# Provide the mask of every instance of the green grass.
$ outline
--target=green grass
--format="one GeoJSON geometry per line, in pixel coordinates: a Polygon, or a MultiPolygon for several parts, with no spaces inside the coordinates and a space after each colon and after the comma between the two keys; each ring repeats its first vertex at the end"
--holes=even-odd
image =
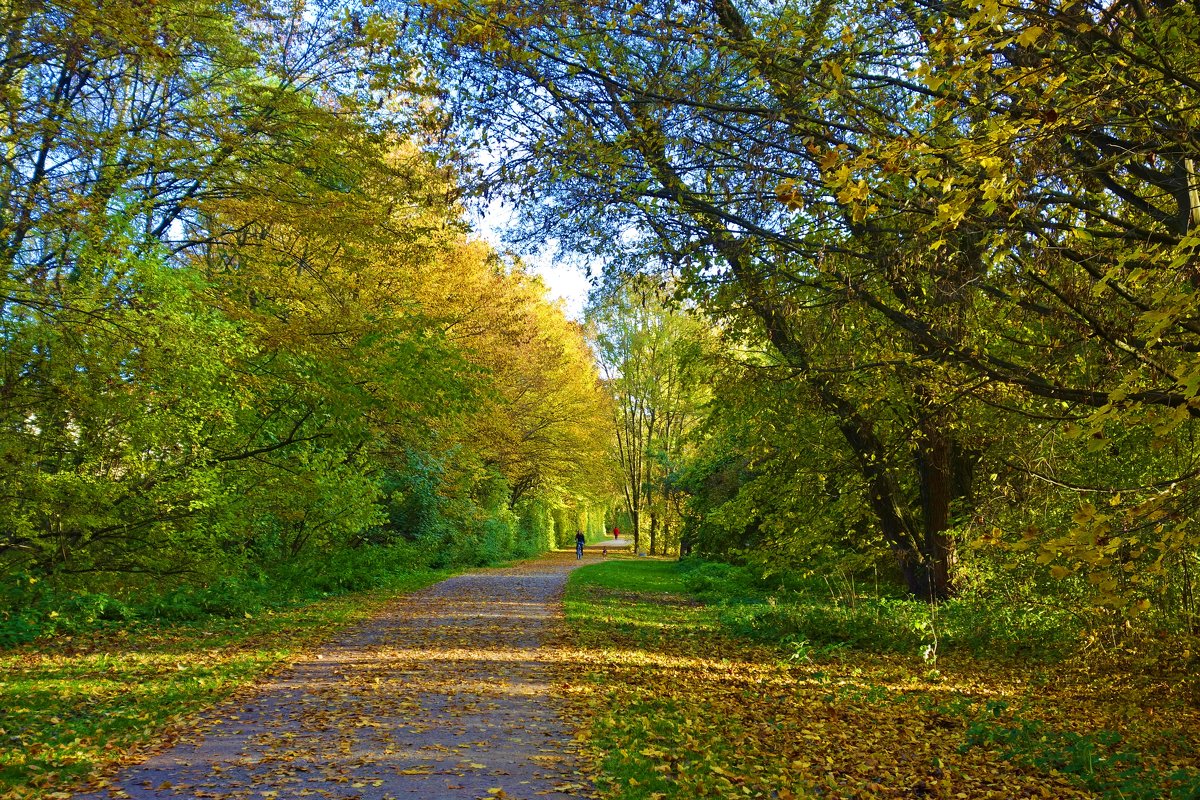
{"type": "Polygon", "coordinates": [[[1200,797],[1200,713],[1157,689],[1139,696],[1133,683],[1153,676],[1059,669],[1050,676],[1043,660],[1023,660],[1004,645],[990,658],[983,647],[959,647],[932,667],[913,647],[891,647],[886,639],[912,623],[908,602],[879,605],[852,633],[863,640],[834,639],[840,625],[857,623],[836,598],[812,595],[805,600],[809,610],[792,617],[794,636],[784,644],[773,624],[747,629],[738,609],[773,608],[765,590],[736,569],[636,559],[615,559],[573,572],[564,600],[574,642],[573,693],[600,794],[607,800],[690,800],[695,797],[836,798],[937,796],[1095,798],[1118,800],[1200,797]]]}
{"type": "Polygon", "coordinates": [[[297,650],[328,638],[336,629],[364,619],[399,592],[412,591],[445,578],[447,571],[428,571],[395,576],[387,589],[345,595],[288,609],[230,619],[213,617],[199,622],[172,624],[140,623],[98,628],[85,633],[44,639],[0,652],[0,798],[53,797],[79,781],[104,771],[140,748],[160,743],[190,715],[221,700],[288,660],[297,650]]]}
{"type": "Polygon", "coordinates": [[[611,561],[589,566],[574,573],[571,579],[572,586],[578,588],[593,586],[609,589],[642,593],[670,593],[681,594],[686,592],[686,585],[676,562],[653,560],[624,560],[615,558],[611,561]]]}
{"type": "Polygon", "coordinates": [[[716,610],[689,599],[680,574],[674,562],[615,559],[608,562],[583,568],[572,573],[565,602],[566,615],[580,635],[605,637],[616,633],[640,644],[651,644],[662,637],[692,637],[703,631],[715,631],[720,627],[716,610]]]}
{"type": "Polygon", "coordinates": [[[1051,663],[1062,661],[1078,649],[1084,638],[1079,618],[1066,603],[1019,603],[1007,598],[961,597],[933,607],[927,603],[903,596],[865,592],[835,592],[821,579],[796,580],[785,575],[763,580],[744,567],[692,559],[678,565],[686,592],[720,607],[723,624],[737,634],[767,643],[789,642],[802,653],[831,651],[843,646],[871,652],[913,655],[924,652],[940,656],[953,653],[1051,663]]]}

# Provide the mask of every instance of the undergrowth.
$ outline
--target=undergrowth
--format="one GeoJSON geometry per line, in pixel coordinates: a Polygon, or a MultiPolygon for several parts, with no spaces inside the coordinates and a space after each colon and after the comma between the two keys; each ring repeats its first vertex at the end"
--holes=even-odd
{"type": "Polygon", "coordinates": [[[1082,641],[1079,620],[1070,611],[1043,605],[1014,603],[1009,599],[990,599],[971,596],[953,599],[936,607],[915,599],[879,594],[835,592],[824,582],[813,580],[759,579],[747,567],[690,559],[679,563],[682,579],[689,592],[720,607],[722,623],[739,634],[762,642],[781,642],[801,649],[849,647],[879,653],[923,654],[928,661],[953,652],[964,652],[975,656],[1045,662],[1059,661],[1074,652],[1082,641]]]}
{"type": "Polygon", "coordinates": [[[845,601],[798,586],[767,585],[745,570],[721,564],[614,561],[574,572],[567,593],[567,612],[587,682],[578,690],[603,796],[620,800],[681,800],[699,796],[873,798],[1101,798],[1105,800],[1178,800],[1200,797],[1200,764],[1196,758],[1200,714],[1178,696],[1168,697],[1157,682],[1141,694],[1130,680],[1145,677],[1083,670],[1078,662],[1053,664],[1045,652],[1071,653],[1079,630],[1056,618],[1021,619],[1020,608],[987,621],[988,605],[970,601],[938,608],[939,644],[945,656],[934,665],[926,655],[931,632],[919,626],[931,609],[897,598],[845,601]]]}
{"type": "MultiPolygon", "coordinates": [[[[205,580],[171,578],[173,585],[144,584],[139,586],[121,585],[118,578],[110,591],[70,589],[58,582],[28,575],[9,576],[0,586],[0,648],[10,647],[45,637],[129,628],[144,624],[198,622],[210,619],[232,619],[280,611],[348,593],[405,586],[414,576],[455,567],[439,551],[418,542],[366,547],[283,561],[266,568],[251,565],[205,580]]],[[[499,555],[482,563],[499,563],[499,555]]]]}
{"type": "Polygon", "coordinates": [[[1076,783],[1108,800],[1193,800],[1200,796],[1200,770],[1180,766],[1165,773],[1157,763],[1148,763],[1144,753],[1127,748],[1121,733],[1105,730],[1082,732],[1058,729],[1039,720],[1024,719],[1019,716],[1003,722],[984,715],[969,722],[961,749],[964,753],[974,748],[988,748],[998,752],[1000,758],[1021,767],[1067,775],[1076,783]]]}

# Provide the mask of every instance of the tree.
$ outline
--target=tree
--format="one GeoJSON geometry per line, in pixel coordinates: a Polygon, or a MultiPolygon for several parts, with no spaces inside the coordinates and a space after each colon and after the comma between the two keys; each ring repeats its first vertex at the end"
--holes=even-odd
{"type": "MultiPolygon", "coordinates": [[[[504,126],[510,151],[497,176],[541,174],[553,190],[542,215],[527,218],[585,247],[664,259],[717,308],[751,309],[768,337],[834,420],[858,457],[876,522],[911,569],[908,586],[918,595],[940,597],[951,591],[949,523],[956,505],[967,505],[979,450],[957,413],[963,396],[1029,418],[1090,419],[1084,433],[1095,437],[1114,417],[1142,419],[1167,433],[1190,418],[1184,368],[1169,365],[1191,335],[1160,336],[1176,323],[1177,267],[1191,263],[1191,140],[1177,133],[1195,128],[1162,91],[1191,96],[1186,76],[1195,56],[1178,32],[1195,30],[1195,10],[1171,3],[1157,8],[886,5],[712,3],[578,3],[547,10],[509,3],[502,12],[462,2],[433,3],[443,33],[483,80],[459,96],[504,126]],[[807,317],[841,307],[878,332],[884,348],[867,354],[862,363],[894,362],[916,401],[906,432],[861,411],[840,372],[811,347],[807,317]],[[1104,86],[1097,103],[1072,101],[1084,86],[1104,86]],[[1148,257],[1133,241],[1153,242],[1148,257]]],[[[1188,486],[1187,474],[1161,472],[1140,486],[1125,523],[1190,506],[1187,491],[1167,500],[1154,485],[1188,486]]],[[[1078,530],[1084,543],[1107,535],[1085,525],[1078,530]]]]}
{"type": "Polygon", "coordinates": [[[668,551],[671,487],[669,479],[682,460],[685,441],[696,423],[705,397],[703,360],[711,340],[703,322],[692,314],[670,306],[660,286],[639,278],[594,295],[589,311],[589,321],[607,387],[613,398],[612,410],[617,460],[620,464],[622,494],[632,525],[635,550],[641,550],[643,514],[649,517],[648,548],[651,553],[668,551]]]}
{"type": "Polygon", "coordinates": [[[606,494],[606,403],[583,331],[545,298],[545,286],[518,262],[508,263],[478,241],[462,247],[439,282],[439,299],[430,306],[444,311],[443,326],[451,342],[465,351],[487,387],[470,419],[467,441],[507,482],[510,508],[538,492],[593,497],[606,494]]]}
{"type": "Polygon", "coordinates": [[[812,396],[836,419],[867,477],[867,491],[882,530],[905,565],[911,591],[924,597],[949,595],[951,551],[946,532],[956,479],[955,445],[929,412],[918,415],[925,426],[911,440],[929,451],[914,464],[904,448],[883,441],[879,424],[860,411],[838,384],[840,366],[830,371],[819,363],[800,331],[805,327],[795,314],[858,300],[827,274],[831,258],[843,257],[837,223],[824,214],[807,241],[785,247],[767,226],[789,224],[780,177],[797,157],[809,161],[803,148],[794,146],[788,126],[772,120],[771,95],[742,80],[740,59],[695,19],[692,10],[716,22],[707,6],[633,11],[631,23],[623,6],[594,6],[550,17],[533,8],[510,8],[502,15],[462,8],[445,26],[457,45],[480,46],[476,24],[486,31],[480,53],[488,84],[464,92],[483,116],[503,125],[522,146],[524,170],[545,165],[555,199],[531,220],[551,227],[567,216],[579,225],[566,235],[575,244],[673,263],[703,306],[721,316],[749,310],[771,343],[812,390],[812,396]],[[914,468],[926,489],[910,495],[903,472],[914,468]],[[522,127],[530,116],[540,119],[536,131],[522,127]],[[664,29],[687,35],[663,38],[664,29]]]}

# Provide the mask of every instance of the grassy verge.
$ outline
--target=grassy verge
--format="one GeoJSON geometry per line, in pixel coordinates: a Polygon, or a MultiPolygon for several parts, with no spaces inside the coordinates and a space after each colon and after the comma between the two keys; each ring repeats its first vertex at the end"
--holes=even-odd
{"type": "Polygon", "coordinates": [[[336,628],[367,618],[398,592],[415,590],[444,578],[447,572],[425,571],[395,577],[386,588],[337,597],[282,610],[169,625],[141,622],[52,637],[0,651],[0,798],[69,797],[68,788],[173,738],[173,731],[191,714],[221,700],[287,660],[297,650],[327,638],[336,628]]]}
{"type": "Polygon", "coordinates": [[[836,798],[1200,798],[1200,716],[1195,708],[1161,695],[1119,691],[1127,676],[1096,677],[1083,671],[1056,671],[1039,660],[988,659],[966,651],[940,658],[935,669],[918,655],[876,652],[849,644],[833,648],[796,647],[804,631],[785,648],[748,638],[729,602],[721,608],[719,586],[704,587],[705,604],[687,573],[671,562],[615,559],[573,573],[565,604],[585,679],[576,683],[576,698],[585,720],[584,736],[598,766],[601,795],[622,800],[662,800],[700,797],[777,798],[817,797],[836,798]]]}

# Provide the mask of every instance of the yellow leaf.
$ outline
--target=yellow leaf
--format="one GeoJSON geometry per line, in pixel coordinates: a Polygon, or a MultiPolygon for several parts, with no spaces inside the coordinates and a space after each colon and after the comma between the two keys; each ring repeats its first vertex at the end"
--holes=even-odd
{"type": "Polygon", "coordinates": [[[1021,33],[1016,39],[1017,44],[1021,46],[1031,46],[1037,41],[1044,32],[1044,28],[1037,26],[1032,26],[1021,33]]]}

